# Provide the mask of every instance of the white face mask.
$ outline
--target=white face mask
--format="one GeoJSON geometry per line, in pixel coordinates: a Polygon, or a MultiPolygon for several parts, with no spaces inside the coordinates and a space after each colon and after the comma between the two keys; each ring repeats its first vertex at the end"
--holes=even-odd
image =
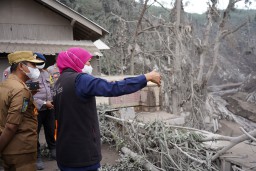
{"type": "Polygon", "coordinates": [[[40,74],[40,72],[38,68],[33,68],[26,65],[28,69],[28,70],[31,72],[27,73],[23,70],[24,73],[32,80],[38,79],[38,78],[40,74]]]}
{"type": "Polygon", "coordinates": [[[35,66],[39,69],[43,69],[45,67],[45,63],[41,64],[43,65],[37,65],[35,66]]]}
{"type": "Polygon", "coordinates": [[[91,75],[93,70],[92,66],[90,65],[91,66],[85,65],[83,69],[82,70],[83,73],[86,73],[91,75]]]}

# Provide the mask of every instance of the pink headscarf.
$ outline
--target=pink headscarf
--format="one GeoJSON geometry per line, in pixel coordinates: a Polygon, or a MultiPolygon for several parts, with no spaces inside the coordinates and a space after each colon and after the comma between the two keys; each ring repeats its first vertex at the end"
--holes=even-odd
{"type": "Polygon", "coordinates": [[[83,71],[82,70],[84,67],[85,63],[91,59],[92,57],[92,56],[89,52],[82,48],[77,47],[71,48],[66,51],[63,51],[59,53],[57,60],[57,65],[60,71],[61,74],[65,69],[70,68],[74,70],[79,73],[83,71]]]}

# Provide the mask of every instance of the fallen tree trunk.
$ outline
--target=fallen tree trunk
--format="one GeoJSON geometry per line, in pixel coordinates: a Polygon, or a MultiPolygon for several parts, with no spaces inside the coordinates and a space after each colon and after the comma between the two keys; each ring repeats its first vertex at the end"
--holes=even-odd
{"type": "MultiPolygon", "coordinates": [[[[230,143],[229,145],[222,148],[213,156],[211,160],[214,161],[223,154],[230,149],[236,145],[246,140],[251,139],[256,136],[256,129],[252,131],[237,137],[221,136],[223,135],[214,134],[210,132],[196,129],[192,128],[181,127],[179,126],[166,125],[166,127],[177,129],[183,129],[195,132],[205,137],[206,138],[204,138],[200,140],[201,142],[214,141],[220,140],[221,141],[229,141],[230,143]]],[[[130,124],[134,123],[139,126],[142,127],[146,125],[143,123],[139,123],[132,120],[126,120],[114,117],[109,115],[105,115],[105,117],[109,118],[116,121],[130,123],[130,124]]]]}
{"type": "MultiPolygon", "coordinates": [[[[208,150],[199,140],[209,134],[209,132],[192,128],[180,127],[179,126],[167,125],[163,122],[155,122],[146,124],[138,122],[131,120],[126,120],[103,113],[104,117],[119,123],[111,126],[113,131],[117,131],[115,134],[120,136],[121,141],[117,141],[117,145],[121,145],[121,149],[124,151],[123,147],[129,146],[132,150],[138,153],[130,153],[134,157],[137,162],[131,163],[131,165],[145,169],[146,166],[150,171],[152,166],[159,170],[195,170],[202,171],[211,169],[216,171],[220,169],[217,163],[211,161],[208,155],[208,150]],[[122,129],[118,131],[112,126],[121,126],[122,129]],[[149,165],[144,166],[144,161],[149,162],[149,165]],[[142,161],[139,157],[136,157],[140,155],[144,157],[142,161]],[[140,163],[139,166],[135,163],[140,163]],[[119,131],[122,131],[121,135],[119,131]],[[138,162],[139,158],[141,160],[138,162]]],[[[103,120],[105,121],[101,123],[107,123],[107,120],[103,120]]],[[[216,151],[211,149],[211,152],[216,151]]],[[[109,142],[113,144],[113,141],[109,142]]],[[[109,123],[114,123],[110,121],[109,123]]]]}
{"type": "Polygon", "coordinates": [[[242,83],[242,82],[238,83],[235,83],[220,85],[217,86],[217,85],[207,87],[207,90],[210,92],[217,92],[221,91],[234,89],[239,88],[240,85],[241,87],[242,83]]]}
{"type": "MultiPolygon", "coordinates": [[[[219,157],[234,146],[246,140],[250,139],[250,137],[249,137],[245,134],[242,135],[237,137],[232,138],[232,140],[231,140],[229,145],[223,148],[219,151],[212,157],[212,161],[216,160],[219,157]]],[[[256,129],[248,133],[250,136],[255,137],[256,135],[256,129]]]]}

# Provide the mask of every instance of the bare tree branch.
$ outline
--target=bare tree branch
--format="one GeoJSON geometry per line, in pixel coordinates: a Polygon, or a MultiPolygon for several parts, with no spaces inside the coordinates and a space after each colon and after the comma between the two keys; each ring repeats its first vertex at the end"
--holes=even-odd
{"type": "Polygon", "coordinates": [[[125,147],[124,147],[120,149],[122,150],[121,151],[127,155],[131,156],[131,158],[135,161],[141,162],[144,164],[142,164],[145,169],[149,171],[159,171],[155,166],[148,162],[141,156],[140,156],[129,149],[125,147]]]}
{"type": "Polygon", "coordinates": [[[223,39],[230,34],[234,33],[240,29],[241,28],[245,26],[248,22],[248,19],[247,21],[243,23],[237,27],[233,30],[225,33],[226,32],[223,32],[222,39],[223,39]]]}
{"type": "Polygon", "coordinates": [[[135,50],[135,46],[137,42],[138,32],[139,32],[139,28],[141,25],[142,20],[145,12],[146,12],[147,6],[147,4],[149,0],[145,0],[145,1],[142,11],[138,20],[138,21],[135,32],[133,38],[133,46],[131,52],[131,72],[130,72],[132,76],[134,73],[134,58],[135,50]]]}
{"type": "Polygon", "coordinates": [[[256,142],[256,138],[255,138],[249,134],[241,127],[240,128],[244,134],[245,134],[254,141],[256,142]]]}
{"type": "MultiPolygon", "coordinates": [[[[243,134],[243,135],[237,137],[232,140],[229,145],[225,147],[219,151],[212,157],[212,161],[214,161],[220,156],[233,147],[238,144],[248,139],[249,137],[247,135],[243,134]]],[[[254,130],[248,133],[249,134],[252,136],[256,136],[256,130],[254,130]]]]}
{"type": "Polygon", "coordinates": [[[235,138],[232,137],[219,135],[214,134],[209,134],[208,136],[206,135],[208,137],[201,139],[203,140],[199,140],[202,142],[213,141],[219,141],[217,140],[222,141],[231,141],[235,138]]]}
{"type": "Polygon", "coordinates": [[[139,35],[144,32],[151,29],[157,28],[163,25],[161,24],[159,24],[155,26],[151,26],[144,29],[138,32],[138,36],[139,35]]]}
{"type": "Polygon", "coordinates": [[[173,145],[182,153],[186,156],[192,160],[197,162],[201,164],[206,163],[206,161],[204,161],[197,159],[192,156],[191,156],[187,153],[185,152],[179,147],[175,144],[174,143],[170,143],[173,145]]]}
{"type": "MultiPolygon", "coordinates": [[[[206,75],[204,83],[206,84],[209,80],[211,77],[214,70],[217,65],[219,56],[220,40],[222,39],[230,33],[229,33],[223,37],[223,34],[225,26],[226,25],[229,14],[235,3],[236,3],[242,0],[229,0],[229,2],[228,7],[224,10],[221,21],[220,20],[219,29],[217,35],[215,39],[213,57],[213,63],[209,68],[206,75]]],[[[239,27],[237,29],[241,28],[243,24],[239,27]]],[[[237,31],[236,29],[233,31],[237,31]]]]}
{"type": "Polygon", "coordinates": [[[158,4],[165,10],[169,12],[169,9],[165,8],[161,3],[156,0],[153,0],[158,4]]]}

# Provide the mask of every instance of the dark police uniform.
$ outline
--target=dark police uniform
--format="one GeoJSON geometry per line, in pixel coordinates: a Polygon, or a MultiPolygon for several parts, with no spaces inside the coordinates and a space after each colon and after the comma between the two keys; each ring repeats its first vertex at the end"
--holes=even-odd
{"type": "Polygon", "coordinates": [[[14,124],[19,125],[18,129],[15,134],[13,138],[9,143],[3,150],[1,154],[4,162],[3,165],[5,170],[28,171],[32,171],[36,170],[36,165],[37,137],[37,113],[34,106],[33,101],[32,95],[27,87],[24,82],[20,80],[16,75],[10,74],[8,79],[1,83],[0,84],[0,135],[3,131],[6,123],[14,124]]]}

